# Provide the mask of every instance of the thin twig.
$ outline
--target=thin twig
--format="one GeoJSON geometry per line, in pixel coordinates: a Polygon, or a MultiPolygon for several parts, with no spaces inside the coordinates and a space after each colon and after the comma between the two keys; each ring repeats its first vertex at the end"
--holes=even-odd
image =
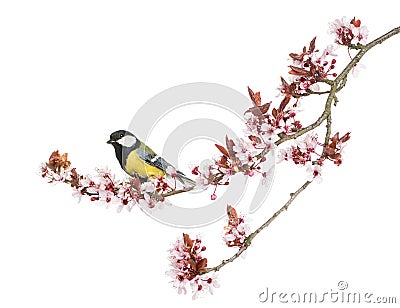
{"type": "MultiPolygon", "coordinates": [[[[332,117],[331,111],[332,103],[336,104],[338,101],[336,94],[338,92],[346,86],[347,76],[350,72],[370,49],[395,35],[400,33],[400,27],[397,27],[366,45],[351,45],[349,48],[359,50],[359,51],[338,76],[333,80],[321,80],[331,86],[328,96],[326,100],[325,107],[322,113],[316,121],[308,126],[301,129],[295,133],[290,135],[279,135],[280,139],[275,142],[276,147],[277,146],[289,140],[295,139],[316,128],[326,121],[326,132],[323,152],[328,145],[331,133],[332,117]]],[[[306,189],[311,182],[307,181],[295,192],[290,194],[289,200],[263,224],[246,238],[243,246],[231,257],[222,261],[219,265],[213,267],[207,268],[204,273],[208,273],[212,271],[218,271],[227,264],[232,262],[236,259],[250,246],[252,241],[260,232],[271,224],[283,211],[287,210],[290,205],[302,191],[306,189]]],[[[265,156],[270,150],[266,149],[257,156],[258,159],[265,156]]]]}
{"type": "Polygon", "coordinates": [[[278,145],[289,140],[295,139],[321,125],[327,117],[330,112],[331,104],[336,101],[335,97],[337,92],[339,92],[345,85],[347,80],[347,76],[350,72],[358,63],[365,54],[372,48],[379,44],[383,43],[384,41],[397,34],[400,33],[400,27],[397,27],[366,45],[362,45],[357,47],[360,51],[356,55],[348,64],[338,76],[332,81],[328,80],[331,87],[328,98],[327,98],[324,111],[316,121],[308,126],[303,128],[299,130],[295,133],[290,135],[285,135],[278,140],[275,144],[278,145]]]}
{"type": "Polygon", "coordinates": [[[162,194],[160,195],[163,197],[167,197],[178,194],[190,191],[194,189],[194,186],[190,186],[179,190],[173,190],[169,192],[162,194]]]}
{"type": "Polygon", "coordinates": [[[232,262],[236,259],[250,246],[252,241],[255,237],[258,234],[264,229],[268,227],[282,212],[286,211],[291,204],[297,197],[300,193],[306,189],[311,182],[307,181],[298,189],[293,193],[290,194],[290,197],[286,203],[277,211],[265,222],[257,229],[247,237],[243,245],[233,256],[228,259],[224,260],[218,265],[214,267],[204,269],[206,273],[213,271],[218,271],[227,264],[232,262]]]}

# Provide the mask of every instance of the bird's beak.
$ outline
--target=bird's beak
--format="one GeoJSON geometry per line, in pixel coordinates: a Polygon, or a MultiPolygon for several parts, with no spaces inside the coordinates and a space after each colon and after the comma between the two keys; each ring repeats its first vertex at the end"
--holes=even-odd
{"type": "Polygon", "coordinates": [[[112,144],[113,142],[111,139],[107,141],[107,144],[112,144]]]}

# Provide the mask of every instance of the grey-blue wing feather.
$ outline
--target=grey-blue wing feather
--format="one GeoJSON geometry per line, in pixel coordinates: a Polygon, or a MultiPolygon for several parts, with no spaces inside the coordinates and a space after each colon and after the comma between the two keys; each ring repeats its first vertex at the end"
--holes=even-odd
{"type": "MultiPolygon", "coordinates": [[[[166,172],[167,167],[172,165],[152,151],[151,149],[146,146],[147,147],[141,148],[140,147],[137,151],[137,155],[142,159],[148,164],[162,170],[166,172]]],[[[187,184],[190,186],[195,186],[196,184],[194,181],[187,177],[183,173],[178,170],[177,171],[177,178],[181,183],[185,185],[187,184]]]]}
{"type": "Polygon", "coordinates": [[[169,163],[152,151],[147,151],[144,149],[139,148],[137,151],[137,155],[142,159],[148,164],[152,166],[156,167],[164,171],[165,171],[168,166],[172,166],[169,163]]]}

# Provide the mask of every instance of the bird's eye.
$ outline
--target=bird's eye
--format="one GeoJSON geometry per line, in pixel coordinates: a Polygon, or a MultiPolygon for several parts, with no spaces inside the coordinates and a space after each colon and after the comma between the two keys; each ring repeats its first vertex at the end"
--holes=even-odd
{"type": "Polygon", "coordinates": [[[120,138],[121,138],[125,135],[122,134],[120,134],[120,138]]]}

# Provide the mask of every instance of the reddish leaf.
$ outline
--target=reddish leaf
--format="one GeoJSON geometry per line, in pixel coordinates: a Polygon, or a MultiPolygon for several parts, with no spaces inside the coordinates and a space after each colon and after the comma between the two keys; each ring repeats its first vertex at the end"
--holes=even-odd
{"type": "Polygon", "coordinates": [[[249,86],[248,88],[248,92],[251,99],[255,106],[260,106],[261,104],[261,97],[260,92],[258,92],[254,93],[250,88],[249,86]]]}
{"type": "Polygon", "coordinates": [[[326,147],[324,153],[325,151],[326,155],[330,156],[335,154],[336,150],[334,149],[336,148],[326,147]]]}
{"type": "Polygon", "coordinates": [[[249,139],[253,142],[257,143],[261,143],[261,139],[259,137],[251,135],[252,136],[248,136],[249,139]]]}
{"type": "Polygon", "coordinates": [[[222,145],[215,144],[215,145],[219,150],[222,154],[228,157],[229,157],[229,154],[225,147],[221,146],[222,145]]]}
{"type": "Polygon", "coordinates": [[[301,61],[302,57],[303,56],[295,53],[290,53],[289,55],[292,59],[296,60],[301,61]]]}
{"type": "Polygon", "coordinates": [[[280,77],[283,89],[284,88],[285,88],[289,86],[289,85],[283,77],[280,77]]]}
{"type": "Polygon", "coordinates": [[[341,154],[340,153],[336,153],[332,155],[330,155],[330,157],[331,159],[336,160],[341,158],[341,154]]]}
{"type": "Polygon", "coordinates": [[[340,138],[340,140],[342,143],[347,142],[350,138],[350,132],[347,132],[345,135],[340,138]]]}
{"type": "Polygon", "coordinates": [[[249,108],[249,111],[253,113],[254,115],[259,117],[267,113],[269,109],[272,102],[267,103],[260,106],[257,106],[249,108]]]}
{"type": "Polygon", "coordinates": [[[339,133],[337,132],[332,138],[331,136],[331,141],[335,143],[336,144],[339,140],[339,133]]]}
{"type": "Polygon", "coordinates": [[[361,23],[362,22],[358,19],[357,21],[355,16],[351,21],[350,23],[354,25],[356,27],[360,27],[361,23]]]}
{"type": "Polygon", "coordinates": [[[309,47],[309,51],[312,52],[315,50],[315,45],[316,37],[314,37],[311,41],[309,47]]]}
{"type": "Polygon", "coordinates": [[[224,168],[229,168],[228,160],[227,156],[221,156],[220,160],[218,161],[216,161],[216,165],[217,165],[224,168]]]}
{"type": "Polygon", "coordinates": [[[285,96],[280,105],[278,110],[279,112],[283,112],[283,111],[289,102],[291,98],[290,96],[285,96]]]}
{"type": "Polygon", "coordinates": [[[207,260],[208,259],[204,258],[202,259],[197,263],[196,268],[196,269],[198,272],[205,268],[207,265],[207,260]]]}
{"type": "Polygon", "coordinates": [[[193,270],[196,271],[197,271],[197,266],[196,262],[192,259],[190,259],[189,258],[188,263],[193,270]]]}
{"type": "Polygon", "coordinates": [[[276,120],[278,113],[278,111],[274,108],[273,108],[272,113],[272,114],[276,120]]]}
{"type": "Polygon", "coordinates": [[[291,71],[289,71],[289,74],[300,76],[306,76],[310,77],[312,76],[310,72],[309,71],[302,68],[297,67],[293,66],[289,66],[291,69],[291,71]]]}
{"type": "Polygon", "coordinates": [[[262,114],[266,114],[268,111],[272,102],[271,102],[264,104],[259,107],[262,113],[262,114]]]}
{"type": "Polygon", "coordinates": [[[72,168],[71,171],[71,187],[74,187],[78,189],[79,187],[79,183],[80,175],[76,172],[76,168],[72,168]]]}

